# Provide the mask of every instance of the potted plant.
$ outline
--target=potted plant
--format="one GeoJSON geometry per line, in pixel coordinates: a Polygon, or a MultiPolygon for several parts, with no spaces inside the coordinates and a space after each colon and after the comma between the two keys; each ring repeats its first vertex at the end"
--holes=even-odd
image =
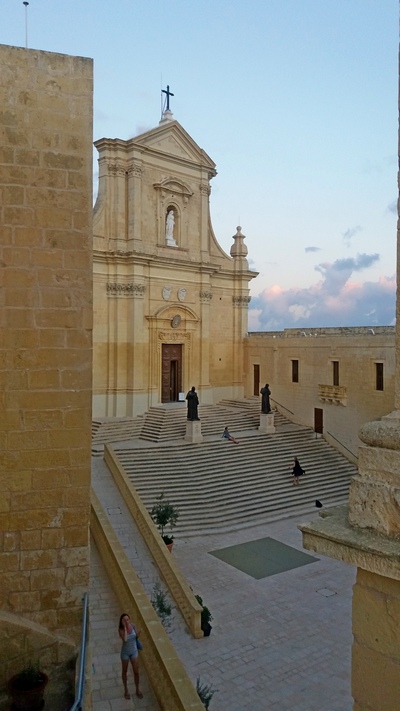
{"type": "Polygon", "coordinates": [[[49,680],[47,675],[43,672],[39,670],[38,666],[29,665],[11,678],[8,682],[8,689],[13,702],[12,709],[16,711],[38,711],[43,708],[44,703],[43,699],[45,688],[49,680]]]}
{"type": "Polygon", "coordinates": [[[212,687],[212,685],[208,685],[201,682],[200,677],[198,677],[196,681],[196,690],[199,696],[201,701],[205,707],[206,710],[208,710],[213,696],[217,690],[212,687]]]}
{"type": "Polygon", "coordinates": [[[156,500],[157,502],[153,507],[150,513],[151,517],[158,528],[165,543],[171,552],[172,548],[173,542],[173,535],[164,534],[164,528],[168,525],[171,530],[176,525],[179,515],[179,510],[165,498],[163,491],[156,500]]]}
{"type": "Polygon", "coordinates": [[[198,595],[194,595],[196,599],[202,607],[201,616],[201,628],[205,636],[209,636],[211,632],[212,627],[210,623],[213,617],[208,607],[204,606],[202,598],[198,595]]]}

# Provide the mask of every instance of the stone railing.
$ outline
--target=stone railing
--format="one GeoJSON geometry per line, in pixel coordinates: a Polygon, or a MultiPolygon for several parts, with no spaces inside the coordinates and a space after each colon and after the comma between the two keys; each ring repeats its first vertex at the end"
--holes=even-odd
{"type": "Polygon", "coordinates": [[[320,400],[339,405],[347,406],[347,388],[344,386],[338,386],[319,384],[318,387],[318,395],[320,400]]]}
{"type": "Polygon", "coordinates": [[[105,443],[104,452],[104,459],[147,546],[159,571],[176,603],[192,635],[196,638],[200,638],[204,636],[201,626],[201,608],[174,558],[168,550],[148,512],[117,458],[112,447],[105,443]]]}
{"type": "Polygon", "coordinates": [[[192,683],[159,619],[150,602],[143,587],[134,570],[93,490],[92,489],[91,524],[91,531],[109,579],[118,600],[120,608],[128,610],[141,632],[140,638],[143,645],[143,650],[140,655],[151,685],[162,709],[166,711],[204,711],[204,708],[192,683]]]}

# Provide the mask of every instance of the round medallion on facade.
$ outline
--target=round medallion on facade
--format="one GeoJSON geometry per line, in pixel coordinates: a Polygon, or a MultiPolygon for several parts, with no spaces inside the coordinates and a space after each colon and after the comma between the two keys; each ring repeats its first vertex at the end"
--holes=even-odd
{"type": "Polygon", "coordinates": [[[171,322],[172,328],[178,328],[181,322],[181,316],[177,314],[177,315],[174,316],[171,322]]]}
{"type": "Polygon", "coordinates": [[[178,291],[178,298],[180,302],[184,301],[186,296],[187,290],[184,288],[180,288],[178,291]]]}
{"type": "Polygon", "coordinates": [[[170,298],[172,290],[172,287],[170,286],[164,286],[162,290],[162,295],[164,300],[168,300],[170,298]]]}

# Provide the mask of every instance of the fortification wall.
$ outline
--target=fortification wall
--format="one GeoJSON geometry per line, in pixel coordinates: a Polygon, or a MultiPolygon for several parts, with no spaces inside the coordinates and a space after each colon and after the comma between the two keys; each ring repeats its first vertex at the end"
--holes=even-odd
{"type": "MultiPolygon", "coordinates": [[[[50,631],[53,647],[55,634],[76,643],[80,637],[83,592],[89,587],[89,545],[92,348],[91,343],[92,317],[92,61],[87,59],[1,45],[0,50],[0,199],[1,320],[0,375],[1,386],[0,446],[0,606],[8,615],[8,625],[12,625],[12,614],[20,622],[26,619],[31,634],[20,636],[25,649],[19,658],[37,662],[46,630],[50,631]]],[[[9,649],[3,645],[0,651],[0,671],[5,673],[9,649]]],[[[44,663],[61,661],[49,655],[44,663]]]]}

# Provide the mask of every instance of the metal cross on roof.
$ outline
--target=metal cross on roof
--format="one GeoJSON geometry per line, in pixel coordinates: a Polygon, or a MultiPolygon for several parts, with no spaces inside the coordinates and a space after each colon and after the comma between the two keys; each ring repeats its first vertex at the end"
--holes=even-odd
{"type": "Polygon", "coordinates": [[[165,93],[167,98],[166,110],[170,110],[169,99],[170,96],[174,96],[174,95],[169,89],[169,85],[167,85],[167,89],[166,90],[162,90],[162,93],[165,93]]]}

